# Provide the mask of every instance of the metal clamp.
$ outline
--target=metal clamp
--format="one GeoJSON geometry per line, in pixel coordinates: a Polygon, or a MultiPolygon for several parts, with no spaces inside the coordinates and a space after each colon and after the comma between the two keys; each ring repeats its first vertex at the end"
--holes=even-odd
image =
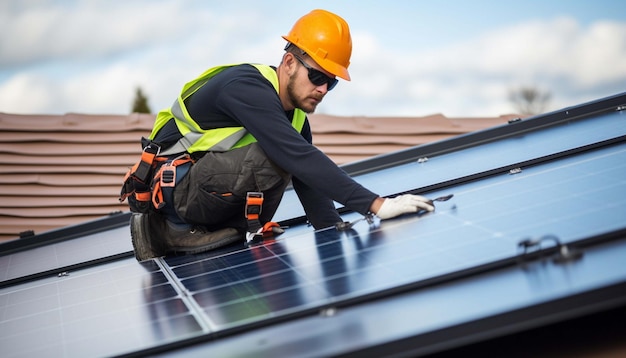
{"type": "Polygon", "coordinates": [[[540,253],[542,252],[541,243],[547,241],[553,241],[555,244],[557,249],[556,256],[552,259],[556,263],[562,263],[576,260],[581,258],[583,255],[582,251],[572,249],[562,243],[555,235],[547,235],[537,239],[528,238],[521,240],[518,244],[519,248],[523,249],[523,251],[519,257],[526,258],[535,252],[540,253]],[[530,250],[534,248],[536,250],[530,250]]]}

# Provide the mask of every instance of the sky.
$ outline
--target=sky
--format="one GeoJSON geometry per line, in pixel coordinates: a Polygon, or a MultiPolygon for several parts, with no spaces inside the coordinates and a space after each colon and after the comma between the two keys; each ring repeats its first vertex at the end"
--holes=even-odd
{"type": "Polygon", "coordinates": [[[343,17],[349,24],[353,41],[353,51],[349,70],[352,81],[341,81],[319,106],[316,113],[346,116],[421,116],[439,113],[452,117],[487,117],[518,112],[508,97],[512,90],[530,86],[551,96],[544,113],[626,92],[626,2],[619,0],[527,0],[523,1],[497,0],[411,0],[316,0],[211,1],[207,0],[2,0],[0,6],[0,112],[22,114],[126,114],[130,112],[137,87],[142,88],[153,113],[170,106],[184,84],[215,65],[245,62],[278,65],[286,42],[280,37],[287,34],[298,18],[316,8],[329,10],[343,17]]]}

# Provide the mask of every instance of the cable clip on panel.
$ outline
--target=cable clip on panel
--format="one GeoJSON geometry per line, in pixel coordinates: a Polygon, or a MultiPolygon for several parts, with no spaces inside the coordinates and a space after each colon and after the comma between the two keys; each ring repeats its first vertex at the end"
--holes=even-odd
{"type": "Polygon", "coordinates": [[[345,231],[349,230],[357,223],[361,221],[366,220],[370,226],[374,224],[374,218],[373,214],[367,214],[363,217],[358,219],[351,222],[346,222],[348,221],[337,223],[335,226],[336,230],[341,231],[345,231]]]}
{"type": "Polygon", "coordinates": [[[549,241],[554,241],[556,249],[556,255],[553,259],[553,262],[558,263],[564,263],[574,261],[579,259],[584,255],[581,251],[569,248],[566,244],[563,244],[555,235],[547,235],[537,239],[527,238],[522,240],[518,243],[518,247],[524,251],[519,256],[522,260],[527,261],[533,258],[542,256],[542,253],[553,251],[553,249],[542,249],[541,246],[542,242],[549,241]]]}

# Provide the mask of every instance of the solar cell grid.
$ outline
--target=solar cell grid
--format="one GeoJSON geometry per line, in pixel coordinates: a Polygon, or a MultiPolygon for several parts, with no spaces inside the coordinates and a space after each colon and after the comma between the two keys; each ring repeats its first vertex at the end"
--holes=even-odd
{"type": "MultiPolygon", "coordinates": [[[[181,277],[181,282],[205,312],[215,330],[220,330],[314,308],[319,308],[342,301],[366,296],[376,292],[513,257],[519,254],[518,241],[528,236],[556,235],[563,242],[571,242],[579,238],[617,228],[626,216],[626,143],[577,155],[567,159],[523,169],[519,174],[504,174],[454,187],[454,198],[447,202],[437,204],[437,212],[419,217],[414,215],[378,223],[371,227],[364,221],[355,225],[352,230],[341,232],[331,229],[287,238],[212,258],[175,267],[173,271],[181,277]],[[590,171],[597,161],[605,161],[596,174],[590,171]]],[[[433,197],[450,193],[446,191],[428,194],[433,197]]],[[[345,219],[354,220],[359,215],[349,214],[345,219]]]]}
{"type": "MultiPolygon", "coordinates": [[[[623,111],[613,111],[594,116],[591,121],[587,118],[579,118],[546,127],[539,130],[524,132],[502,138],[491,137],[489,143],[477,145],[448,153],[435,155],[423,163],[419,163],[417,158],[411,162],[355,176],[356,180],[366,187],[384,196],[427,187],[431,185],[503,167],[570,150],[626,135],[623,111]]],[[[276,214],[276,221],[292,218],[296,215],[305,215],[294,192],[288,191],[276,214]]]]}
{"type": "Polygon", "coordinates": [[[425,187],[433,183],[438,183],[519,163],[590,145],[597,142],[620,137],[626,135],[626,128],[623,124],[623,119],[620,113],[615,112],[594,118],[593,126],[587,121],[577,121],[569,122],[535,132],[527,133],[499,140],[484,146],[471,147],[463,150],[436,156],[423,163],[414,162],[357,177],[359,181],[368,187],[372,187],[376,190],[395,190],[386,194],[406,191],[421,187],[425,187]],[[395,185],[385,185],[391,181],[395,185]]]}
{"type": "Polygon", "coordinates": [[[3,352],[18,353],[23,356],[59,356],[74,357],[115,355],[141,348],[145,348],[180,338],[202,333],[202,327],[176,290],[154,263],[138,265],[133,257],[96,267],[69,272],[63,275],[25,283],[9,288],[0,289],[0,344],[3,352]]]}
{"type": "Polygon", "coordinates": [[[48,245],[26,251],[0,256],[0,281],[6,281],[60,268],[77,264],[111,255],[116,255],[132,250],[132,245],[128,237],[128,226],[106,232],[87,235],[78,240],[71,240],[48,245]]]}
{"type": "MultiPolygon", "coordinates": [[[[204,254],[170,257],[141,265],[130,258],[0,289],[0,345],[3,351],[24,355],[89,356],[112,356],[213,333],[221,334],[230,329],[262,324],[288,315],[309,314],[341,303],[370,301],[384,291],[417,284],[515,256],[520,253],[518,243],[523,238],[553,235],[566,244],[623,228],[626,211],[626,144],[622,138],[620,143],[576,154],[570,153],[555,160],[522,168],[518,174],[501,174],[460,182],[427,194],[430,198],[453,193],[453,200],[436,204],[437,212],[421,216],[411,215],[370,225],[364,221],[357,223],[352,230],[341,232],[331,229],[313,233],[311,228],[301,225],[291,229],[281,238],[248,248],[234,246],[204,254]]],[[[626,135],[622,112],[600,114],[592,120],[573,121],[438,156],[424,163],[413,162],[359,176],[358,180],[382,194],[392,194],[510,165],[626,135]]],[[[126,227],[90,239],[51,245],[52,251],[30,250],[27,257],[33,265],[10,265],[9,261],[19,259],[19,255],[0,256],[0,275],[5,279],[92,259],[97,254],[127,251],[130,244],[126,227]],[[47,261],[46,266],[38,266],[37,260],[47,261]],[[112,235],[120,240],[108,242],[112,235]]],[[[350,213],[343,216],[345,220],[357,220],[361,215],[350,213]]],[[[296,199],[287,197],[285,202],[292,205],[296,199]]]]}

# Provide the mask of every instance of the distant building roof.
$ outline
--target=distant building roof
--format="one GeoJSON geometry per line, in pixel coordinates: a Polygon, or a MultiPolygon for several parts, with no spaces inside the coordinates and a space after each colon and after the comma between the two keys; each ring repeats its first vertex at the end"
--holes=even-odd
{"type": "MultiPolygon", "coordinates": [[[[150,132],[155,116],[150,114],[98,115],[69,113],[64,115],[24,115],[0,113],[0,241],[11,240],[30,230],[38,233],[99,218],[113,212],[129,210],[126,203],[120,204],[117,199],[123,177],[128,167],[138,160],[141,149],[139,139],[150,132]]],[[[502,124],[518,116],[514,115],[486,118],[449,118],[441,114],[419,117],[348,117],[315,114],[310,115],[314,144],[339,165],[403,149],[502,124]]]]}

